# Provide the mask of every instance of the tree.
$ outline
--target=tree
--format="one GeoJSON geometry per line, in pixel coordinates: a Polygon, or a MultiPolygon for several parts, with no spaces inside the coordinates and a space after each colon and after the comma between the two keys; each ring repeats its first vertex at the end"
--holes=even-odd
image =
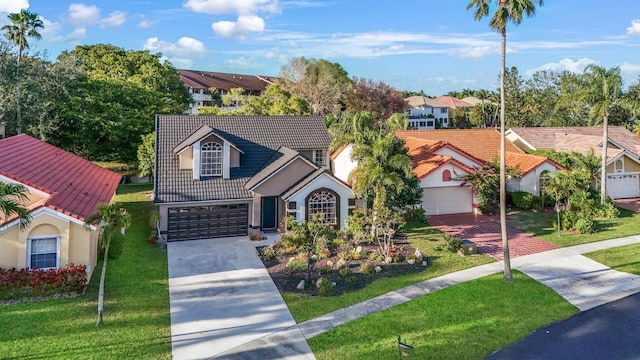
{"type": "Polygon", "coordinates": [[[140,176],[149,176],[152,182],[154,182],[155,156],[155,143],[156,135],[155,131],[153,132],[142,136],[142,143],[138,147],[137,153],[138,157],[138,168],[140,171],[140,176]]]}
{"type": "Polygon", "coordinates": [[[29,212],[21,203],[28,200],[28,189],[22,185],[10,183],[0,182],[0,214],[2,215],[2,219],[5,220],[12,216],[17,216],[19,220],[20,228],[25,229],[29,224],[31,220],[31,215],[29,212]]]}
{"type": "Polygon", "coordinates": [[[352,83],[347,73],[340,64],[321,59],[320,60],[311,58],[298,57],[291,60],[289,64],[283,66],[280,72],[280,78],[276,81],[282,88],[290,93],[303,99],[307,102],[314,115],[326,115],[330,113],[338,114],[343,110],[347,94],[352,90],[352,83]]]}
{"type": "Polygon", "coordinates": [[[625,98],[623,91],[623,81],[621,76],[619,67],[615,67],[608,69],[592,64],[585,68],[583,75],[575,79],[576,83],[572,92],[564,93],[560,103],[567,103],[585,106],[588,110],[589,117],[594,123],[602,120],[603,132],[600,183],[601,203],[603,206],[606,202],[606,176],[608,140],[608,126],[609,118],[613,111],[620,107],[625,108],[634,114],[640,113],[640,102],[629,98],[625,98]]]}
{"type": "Polygon", "coordinates": [[[98,212],[89,216],[84,220],[87,225],[95,222],[99,222],[99,234],[104,250],[103,263],[100,280],[98,300],[98,317],[96,325],[100,325],[103,321],[102,317],[103,313],[104,299],[104,285],[110,246],[113,239],[119,235],[124,235],[124,230],[131,224],[131,216],[124,208],[118,208],[116,204],[101,204],[97,206],[98,212]]]}
{"type": "Polygon", "coordinates": [[[401,94],[392,87],[382,82],[378,82],[368,79],[354,77],[352,81],[353,83],[353,91],[348,94],[346,98],[346,108],[358,111],[368,111],[376,114],[377,121],[382,121],[388,118],[395,113],[404,113],[408,106],[401,94]]]}
{"type": "MultiPolygon", "coordinates": [[[[497,9],[491,18],[489,26],[501,34],[501,64],[500,87],[500,122],[501,140],[500,163],[500,210],[501,234],[503,243],[504,263],[504,278],[508,281],[512,280],[506,225],[506,176],[505,169],[506,163],[505,140],[505,86],[506,64],[506,30],[508,22],[512,22],[516,25],[520,25],[524,13],[528,17],[535,15],[535,7],[534,3],[538,3],[539,7],[543,5],[543,0],[496,0],[497,9]]],[[[467,6],[467,10],[475,7],[474,19],[479,21],[489,14],[490,5],[495,1],[491,0],[472,0],[467,6]]]]}
{"type": "Polygon", "coordinates": [[[504,84],[505,92],[505,121],[507,127],[524,126],[528,126],[527,117],[527,110],[523,91],[524,85],[524,81],[521,76],[520,76],[516,67],[512,67],[505,70],[504,84]]]}
{"type": "MultiPolygon", "coordinates": [[[[24,50],[29,48],[29,44],[27,38],[30,37],[37,39],[41,39],[41,35],[37,30],[44,28],[44,24],[42,20],[38,18],[38,15],[30,12],[23,8],[19,13],[11,13],[7,16],[11,23],[0,28],[5,32],[5,38],[10,41],[18,47],[18,53],[17,62],[18,66],[16,70],[18,82],[16,84],[18,94],[20,94],[20,86],[19,77],[20,63],[24,50]]],[[[21,114],[20,97],[18,96],[16,113],[17,111],[16,129],[17,133],[21,133],[21,127],[22,123],[21,114]]]]}

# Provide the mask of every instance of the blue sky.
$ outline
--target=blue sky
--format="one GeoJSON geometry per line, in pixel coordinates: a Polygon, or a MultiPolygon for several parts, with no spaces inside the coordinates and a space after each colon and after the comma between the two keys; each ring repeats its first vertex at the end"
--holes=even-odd
{"type": "MultiPolygon", "coordinates": [[[[340,63],[350,75],[381,81],[402,90],[423,90],[430,95],[441,95],[451,90],[474,89],[497,90],[500,59],[500,36],[488,27],[488,20],[474,21],[472,12],[466,10],[467,0],[434,1],[430,0],[343,0],[339,1],[293,0],[119,0],[99,1],[35,0],[0,0],[0,26],[6,23],[6,13],[25,8],[40,15],[45,23],[42,41],[31,40],[31,51],[46,52],[52,61],[62,50],[71,50],[77,45],[108,43],[127,49],[160,52],[178,68],[273,76],[294,56],[321,58],[340,63]]],[[[640,0],[547,0],[533,18],[525,18],[520,26],[509,25],[507,37],[507,66],[515,66],[525,78],[539,69],[581,71],[591,62],[605,67],[620,66],[627,86],[640,77],[640,0]]]]}

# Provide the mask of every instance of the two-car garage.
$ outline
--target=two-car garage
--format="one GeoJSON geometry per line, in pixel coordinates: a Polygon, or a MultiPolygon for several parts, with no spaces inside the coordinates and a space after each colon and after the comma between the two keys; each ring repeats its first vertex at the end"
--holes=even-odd
{"type": "Polygon", "coordinates": [[[189,240],[215,238],[237,236],[246,236],[248,233],[248,221],[249,207],[247,203],[241,204],[232,204],[184,207],[172,207],[168,208],[167,229],[167,241],[189,240]]]}

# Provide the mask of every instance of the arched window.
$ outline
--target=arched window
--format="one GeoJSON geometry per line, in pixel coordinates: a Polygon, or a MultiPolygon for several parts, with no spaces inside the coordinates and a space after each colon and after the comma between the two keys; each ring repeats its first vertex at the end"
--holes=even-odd
{"type": "Polygon", "coordinates": [[[444,170],[442,173],[442,180],[443,182],[447,182],[451,181],[451,174],[450,170],[444,170]]]}
{"type": "Polygon", "coordinates": [[[221,176],[223,171],[222,165],[223,159],[222,151],[222,147],[220,144],[213,142],[204,143],[201,147],[201,176],[221,176]]]}
{"type": "Polygon", "coordinates": [[[621,159],[619,159],[614,162],[614,171],[615,173],[619,173],[624,172],[624,167],[623,160],[621,159]]]}
{"type": "Polygon", "coordinates": [[[540,196],[542,196],[546,193],[544,193],[549,177],[550,172],[547,170],[545,170],[540,174],[538,184],[539,192],[540,196]]]}
{"type": "Polygon", "coordinates": [[[334,191],[327,189],[318,189],[309,195],[306,200],[307,216],[307,220],[310,220],[312,215],[318,213],[322,213],[326,224],[337,225],[339,216],[338,210],[339,208],[339,196],[334,191]]]}

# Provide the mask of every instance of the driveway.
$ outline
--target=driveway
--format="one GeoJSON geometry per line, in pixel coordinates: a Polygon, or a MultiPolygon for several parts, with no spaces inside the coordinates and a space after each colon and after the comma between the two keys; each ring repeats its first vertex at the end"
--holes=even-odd
{"type": "MultiPolygon", "coordinates": [[[[457,236],[463,239],[467,239],[473,242],[477,245],[478,251],[488,255],[498,260],[503,260],[503,251],[500,226],[499,216],[495,215],[453,214],[445,215],[429,216],[429,223],[433,226],[446,233],[457,236]]],[[[557,246],[546,241],[515,228],[507,225],[507,234],[509,241],[509,247],[511,258],[557,249],[557,246]]]]}
{"type": "Polygon", "coordinates": [[[288,358],[305,359],[315,359],[276,287],[258,256],[253,243],[245,237],[173,242],[167,244],[168,256],[172,345],[172,354],[174,360],[215,358],[236,359],[284,359],[288,358]],[[284,332],[288,336],[273,336],[284,332]]]}
{"type": "Polygon", "coordinates": [[[640,198],[633,198],[629,199],[621,199],[615,200],[615,202],[616,206],[627,209],[633,211],[637,213],[640,213],[640,198]]]}

